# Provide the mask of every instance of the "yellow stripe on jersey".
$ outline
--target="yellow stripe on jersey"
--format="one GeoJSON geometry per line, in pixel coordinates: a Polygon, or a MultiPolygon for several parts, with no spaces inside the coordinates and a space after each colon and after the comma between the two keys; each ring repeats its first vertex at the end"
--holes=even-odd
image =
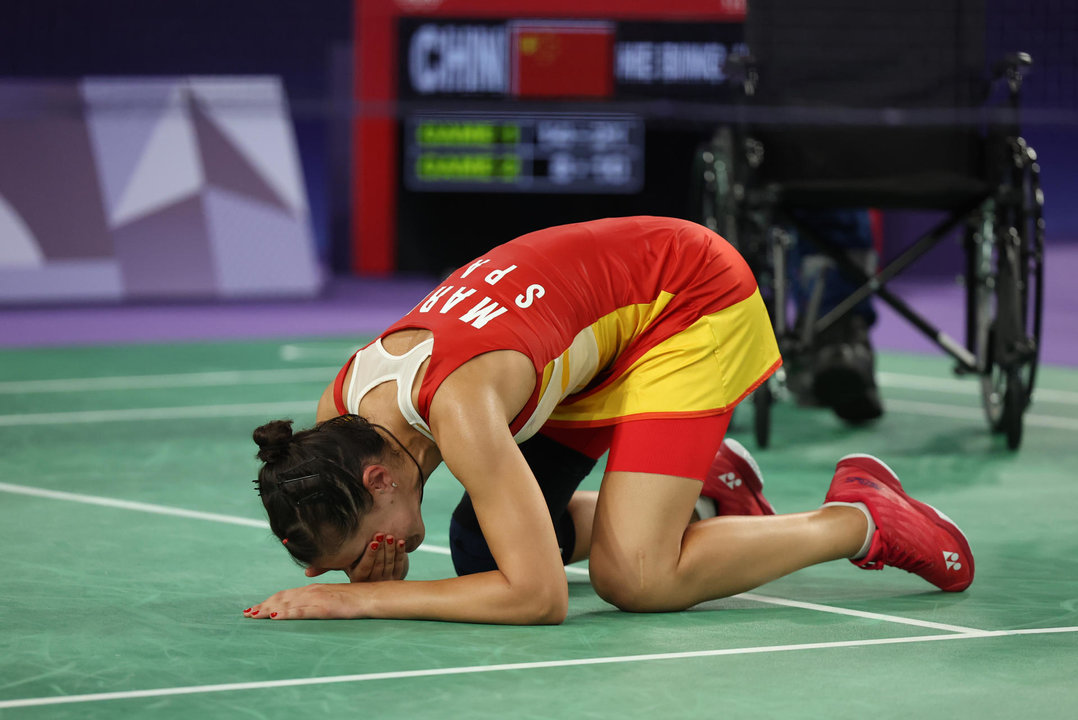
{"type": "Polygon", "coordinates": [[[539,399],[531,416],[514,436],[520,442],[535,433],[546,421],[559,403],[572,393],[581,391],[596,375],[600,369],[609,366],[630,344],[642,332],[660,315],[674,296],[663,290],[655,301],[625,306],[612,312],[580,331],[567,350],[544,367],[540,387],[539,399]],[[560,375],[560,385],[554,382],[554,373],[560,375]]]}
{"type": "Polygon", "coordinates": [[[573,392],[578,392],[588,384],[597,373],[599,352],[591,326],[583,329],[574,339],[567,350],[550,362],[544,367],[540,384],[539,399],[531,415],[514,435],[517,442],[521,442],[534,434],[546,421],[558,403],[573,392]]]}
{"type": "Polygon", "coordinates": [[[572,376],[569,358],[570,352],[568,349],[563,355],[564,359],[561,376],[561,385],[560,389],[563,398],[568,393],[572,376]]]}
{"type": "Polygon", "coordinates": [[[675,296],[667,291],[661,291],[653,302],[624,306],[604,316],[591,325],[599,350],[598,368],[608,368],[626,349],[630,343],[652,324],[675,296]]]}
{"type": "Polygon", "coordinates": [[[557,358],[547,364],[544,368],[540,384],[540,397],[544,396],[548,391],[551,380],[554,372],[557,358]]]}
{"type": "MultiPolygon", "coordinates": [[[[679,416],[712,414],[730,409],[780,365],[780,355],[765,306],[757,289],[750,297],[710,315],[703,316],[686,329],[649,349],[625,372],[596,391],[578,398],[568,397],[551,413],[550,421],[558,425],[602,425],[632,416],[674,415],[679,416]]],[[[654,304],[622,309],[605,317],[592,326],[599,341],[600,356],[606,361],[620,351],[655,315],[654,304]]]]}

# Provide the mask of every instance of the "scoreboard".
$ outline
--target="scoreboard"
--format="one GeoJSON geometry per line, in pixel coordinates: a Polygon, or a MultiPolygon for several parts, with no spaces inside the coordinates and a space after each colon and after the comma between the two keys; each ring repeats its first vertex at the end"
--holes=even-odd
{"type": "Polygon", "coordinates": [[[715,131],[704,122],[693,122],[692,104],[728,104],[733,96],[725,74],[726,59],[743,51],[744,0],[503,0],[356,0],[356,115],[353,127],[353,270],[363,274],[405,271],[439,274],[514,236],[546,226],[607,216],[642,214],[688,216],[692,156],[697,145],[715,131]]]}
{"type": "Polygon", "coordinates": [[[403,136],[404,153],[403,170],[404,186],[409,190],[423,192],[543,192],[636,193],[643,185],[643,158],[644,124],[638,116],[613,113],[599,115],[532,112],[497,114],[415,114],[406,118],[403,136]]]}

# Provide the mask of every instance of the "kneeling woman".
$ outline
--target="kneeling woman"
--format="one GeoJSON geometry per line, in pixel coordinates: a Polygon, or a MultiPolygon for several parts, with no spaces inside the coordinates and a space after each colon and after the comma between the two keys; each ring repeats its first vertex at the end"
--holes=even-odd
{"type": "Polygon", "coordinates": [[[409,313],[351,359],[318,402],[318,426],[292,435],[289,423],[277,420],[254,431],[264,463],[257,482],[273,530],[310,576],[343,569],[354,583],[312,585],[280,592],[244,612],[252,618],[407,618],[515,624],[559,623],[567,616],[568,590],[562,563],[588,558],[592,583],[600,596],[625,611],[666,611],[741,592],[811,564],[846,557],[867,568],[893,564],[917,573],[945,590],[962,590],[972,581],[973,565],[964,536],[946,517],[905,495],[890,468],[868,455],[842,459],[823,507],[810,513],[772,515],[747,455],[722,442],[733,407],[782,363],[753,275],[737,252],[717,235],[694,223],[664,218],[638,217],[601,220],[538,231],[505,243],[452,274],[409,313]],[[451,543],[458,577],[434,581],[405,581],[407,558],[425,536],[420,507],[425,479],[442,461],[467,491],[451,524],[451,543]],[[597,458],[610,451],[599,493],[573,492],[597,458]],[[746,476],[743,483],[717,483],[714,467],[726,462],[746,476]],[[717,516],[693,522],[703,491],[718,504],[717,516]],[[961,553],[962,563],[947,563],[942,551],[961,553]]]}

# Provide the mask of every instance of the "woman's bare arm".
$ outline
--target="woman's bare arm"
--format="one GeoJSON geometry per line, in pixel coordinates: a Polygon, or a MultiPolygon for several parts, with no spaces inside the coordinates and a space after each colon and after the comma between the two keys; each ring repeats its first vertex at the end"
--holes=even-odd
{"type": "Polygon", "coordinates": [[[335,403],[333,389],[335,384],[331,382],[324,390],[318,401],[316,411],[316,422],[320,423],[338,416],[340,414],[335,403]]]}
{"type": "Polygon", "coordinates": [[[546,624],[562,622],[567,611],[568,590],[557,542],[543,497],[509,430],[507,418],[516,413],[486,375],[486,381],[464,367],[440,387],[431,410],[431,428],[447,466],[468,490],[485,536],[499,570],[437,581],[391,581],[378,583],[315,585],[279,593],[251,609],[261,617],[288,619],[306,617],[368,617],[518,624],[546,624]]]}

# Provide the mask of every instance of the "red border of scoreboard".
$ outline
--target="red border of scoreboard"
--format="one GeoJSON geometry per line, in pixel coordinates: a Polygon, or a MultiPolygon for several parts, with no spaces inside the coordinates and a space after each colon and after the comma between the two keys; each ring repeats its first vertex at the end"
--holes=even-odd
{"type": "Polygon", "coordinates": [[[746,3],[742,0],[532,0],[355,0],[354,11],[355,82],[353,93],[358,111],[352,121],[352,270],[358,274],[386,274],[396,270],[396,190],[398,182],[396,93],[398,80],[396,22],[401,16],[548,20],[565,18],[615,20],[700,21],[736,21],[744,18],[746,3]]]}

